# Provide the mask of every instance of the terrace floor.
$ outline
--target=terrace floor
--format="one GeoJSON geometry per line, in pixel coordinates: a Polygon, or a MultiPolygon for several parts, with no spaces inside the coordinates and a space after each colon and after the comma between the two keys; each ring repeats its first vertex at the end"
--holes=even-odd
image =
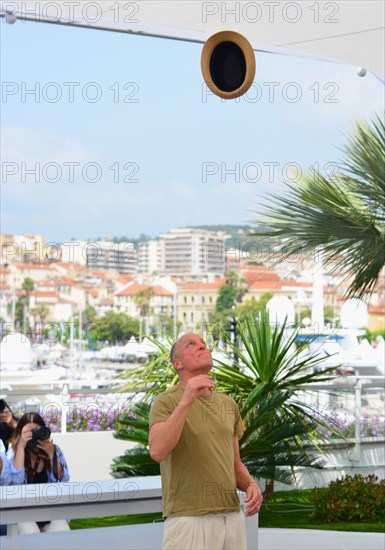
{"type": "Polygon", "coordinates": [[[259,550],[365,550],[384,550],[385,546],[385,533],[365,533],[334,531],[299,529],[292,529],[260,528],[258,532],[259,546],[259,550]]]}
{"type": "MultiPolygon", "coordinates": [[[[16,544],[6,537],[2,537],[0,546],[2,550],[17,548],[21,550],[50,550],[54,548],[58,550],[74,550],[80,548],[84,550],[104,550],[109,547],[115,550],[160,550],[160,540],[155,549],[154,544],[149,545],[146,535],[146,524],[141,525],[131,526],[129,539],[127,535],[127,526],[97,529],[97,535],[95,529],[76,530],[63,533],[46,533],[42,535],[36,535],[20,536],[16,544]]],[[[385,544],[385,533],[365,533],[294,529],[274,529],[260,528],[259,533],[259,550],[384,550],[385,544]]]]}

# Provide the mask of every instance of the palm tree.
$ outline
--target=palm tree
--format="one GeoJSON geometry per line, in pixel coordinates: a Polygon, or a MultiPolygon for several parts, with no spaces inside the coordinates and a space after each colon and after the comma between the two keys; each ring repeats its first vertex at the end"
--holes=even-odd
{"type": "Polygon", "coordinates": [[[245,279],[237,273],[233,271],[229,271],[226,275],[224,284],[219,290],[218,297],[216,303],[216,310],[215,319],[219,320],[223,315],[226,316],[230,313],[233,306],[237,303],[241,303],[243,296],[248,292],[248,286],[245,279]]]}
{"type": "Polygon", "coordinates": [[[256,223],[265,224],[269,229],[257,235],[281,240],[285,254],[298,253],[298,250],[313,250],[322,248],[324,259],[331,264],[330,273],[344,272],[346,276],[353,275],[348,290],[348,296],[360,298],[373,291],[380,274],[385,264],[385,125],[378,115],[369,123],[359,123],[343,149],[344,157],[336,174],[329,178],[314,172],[308,171],[299,183],[286,186],[286,195],[268,195],[268,203],[256,223]]]}
{"type": "Polygon", "coordinates": [[[134,301],[139,309],[140,317],[140,335],[139,339],[141,340],[142,334],[142,319],[147,320],[151,310],[150,304],[151,298],[154,294],[154,290],[151,286],[137,292],[134,297],[134,301]]]}
{"type": "MultiPolygon", "coordinates": [[[[30,304],[30,296],[34,289],[34,282],[32,278],[26,277],[23,281],[22,286],[22,290],[23,290],[25,294],[25,298],[23,311],[23,315],[24,325],[25,325],[29,324],[28,319],[30,304]]],[[[25,330],[27,329],[26,325],[25,327],[24,326],[25,330]]]]}
{"type": "Polygon", "coordinates": [[[129,369],[118,376],[117,379],[127,380],[119,389],[119,392],[125,393],[136,392],[143,393],[142,399],[142,403],[149,403],[156,395],[165,391],[178,384],[179,378],[170,361],[170,352],[172,344],[171,340],[164,344],[156,340],[151,340],[156,344],[159,349],[159,353],[155,355],[149,363],[141,365],[133,369],[129,369]]]}
{"type": "Polygon", "coordinates": [[[43,333],[43,328],[44,322],[48,317],[50,315],[50,311],[48,307],[44,304],[39,304],[39,305],[31,309],[30,312],[34,318],[35,330],[35,335],[36,333],[36,329],[37,329],[35,321],[35,318],[38,318],[40,323],[40,329],[43,333]]]}
{"type": "Polygon", "coordinates": [[[236,290],[234,298],[236,302],[241,303],[243,296],[248,292],[248,286],[246,280],[235,272],[230,270],[226,275],[225,280],[225,284],[236,290]]]}
{"type": "Polygon", "coordinates": [[[265,497],[269,497],[273,495],[274,479],[288,483],[294,473],[294,467],[317,467],[317,462],[310,449],[320,440],[317,428],[325,423],[316,413],[315,407],[304,403],[304,385],[314,382],[322,382],[330,379],[332,369],[322,369],[322,357],[317,354],[311,355],[305,352],[307,347],[317,336],[297,342],[299,329],[291,330],[284,323],[280,325],[270,323],[268,311],[260,311],[257,321],[250,316],[244,323],[238,323],[238,342],[232,342],[228,357],[233,364],[230,368],[226,362],[218,361],[214,369],[218,390],[233,396],[239,406],[245,429],[240,442],[241,455],[247,467],[254,476],[266,479],[265,497]]]}
{"type": "Polygon", "coordinates": [[[126,450],[123,456],[118,457],[113,460],[111,471],[114,477],[118,478],[134,476],[155,475],[160,475],[160,469],[159,464],[152,459],[148,450],[148,433],[150,405],[147,403],[136,403],[128,412],[121,415],[115,435],[119,439],[129,441],[133,441],[139,444],[132,449],[126,450]]]}
{"type": "MultiPolygon", "coordinates": [[[[245,323],[239,323],[240,345],[232,341],[229,358],[233,364],[233,353],[237,358],[237,363],[230,367],[226,362],[215,360],[213,372],[217,385],[217,391],[231,395],[239,405],[245,428],[240,444],[241,457],[254,476],[269,480],[266,488],[267,496],[273,492],[273,479],[289,483],[292,479],[295,466],[320,467],[310,448],[321,438],[318,429],[320,424],[325,425],[314,408],[303,402],[303,385],[311,382],[324,381],[330,378],[330,369],[320,370],[322,359],[317,355],[304,355],[304,350],[312,339],[294,346],[298,331],[288,333],[286,326],[270,325],[268,312],[260,312],[257,325],[251,316],[245,323]]],[[[141,443],[140,451],[130,450],[116,460],[115,476],[122,471],[135,471],[137,475],[145,475],[149,467],[154,467],[144,446],[148,445],[148,433],[143,431],[143,419],[148,416],[152,398],[178,383],[178,377],[169,360],[170,346],[159,344],[161,353],[148,364],[129,371],[120,376],[129,382],[118,391],[131,391],[142,392],[142,401],[138,410],[134,410],[134,415],[123,421],[115,436],[141,443]],[[142,465],[144,470],[134,469],[142,465]]]]}
{"type": "Polygon", "coordinates": [[[50,311],[48,307],[44,304],[40,304],[34,308],[31,309],[31,313],[33,316],[38,318],[41,324],[41,326],[48,317],[50,313],[50,311]]]}

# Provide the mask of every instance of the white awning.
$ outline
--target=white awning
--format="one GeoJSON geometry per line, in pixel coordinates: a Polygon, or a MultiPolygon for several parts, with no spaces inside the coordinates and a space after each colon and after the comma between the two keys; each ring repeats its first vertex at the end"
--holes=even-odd
{"type": "Polygon", "coordinates": [[[12,2],[0,0],[0,15],[13,14],[21,19],[122,32],[179,39],[203,43],[213,33],[223,29],[233,30],[244,34],[258,51],[315,58],[350,64],[358,68],[364,68],[384,79],[384,27],[385,3],[381,0],[347,0],[325,1],[304,0],[296,1],[277,0],[225,2],[216,2],[189,0],[184,1],[140,0],[130,2],[123,0],[111,2],[107,1],[69,0],[12,2]]]}

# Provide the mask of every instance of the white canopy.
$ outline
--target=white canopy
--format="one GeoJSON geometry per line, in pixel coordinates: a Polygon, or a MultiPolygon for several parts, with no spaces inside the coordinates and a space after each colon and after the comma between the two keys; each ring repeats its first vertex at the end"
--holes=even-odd
{"type": "Polygon", "coordinates": [[[22,333],[15,333],[4,336],[0,344],[0,365],[2,370],[11,370],[30,369],[32,366],[32,348],[30,340],[22,333]]]}
{"type": "Polygon", "coordinates": [[[131,354],[129,353],[134,354],[138,351],[139,345],[133,336],[131,336],[131,338],[129,340],[122,349],[123,352],[126,353],[131,354]]]}
{"type": "MultiPolygon", "coordinates": [[[[330,60],[364,68],[384,79],[384,17],[385,3],[381,0],[325,0],[277,1],[199,2],[195,0],[169,1],[156,0],[129,2],[122,0],[115,2],[98,2],[57,0],[53,2],[49,0],[14,2],[0,0],[0,14],[4,16],[7,12],[23,19],[146,35],[174,38],[203,43],[213,33],[223,29],[230,29],[244,34],[258,51],[330,60]]],[[[8,22],[14,22],[14,17],[7,15],[8,22]]]]}
{"type": "Polygon", "coordinates": [[[143,353],[155,353],[160,351],[158,347],[146,337],[145,337],[143,341],[139,344],[138,349],[137,351],[143,353]]]}

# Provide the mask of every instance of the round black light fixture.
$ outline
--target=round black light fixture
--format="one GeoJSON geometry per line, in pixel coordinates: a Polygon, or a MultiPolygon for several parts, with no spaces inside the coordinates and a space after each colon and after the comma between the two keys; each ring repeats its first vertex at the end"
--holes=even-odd
{"type": "Polygon", "coordinates": [[[256,67],[254,50],[248,40],[242,35],[233,31],[221,31],[211,36],[204,45],[201,58],[201,66],[203,77],[208,87],[217,95],[225,99],[231,99],[239,97],[247,92],[254,79],[256,67]]]}

